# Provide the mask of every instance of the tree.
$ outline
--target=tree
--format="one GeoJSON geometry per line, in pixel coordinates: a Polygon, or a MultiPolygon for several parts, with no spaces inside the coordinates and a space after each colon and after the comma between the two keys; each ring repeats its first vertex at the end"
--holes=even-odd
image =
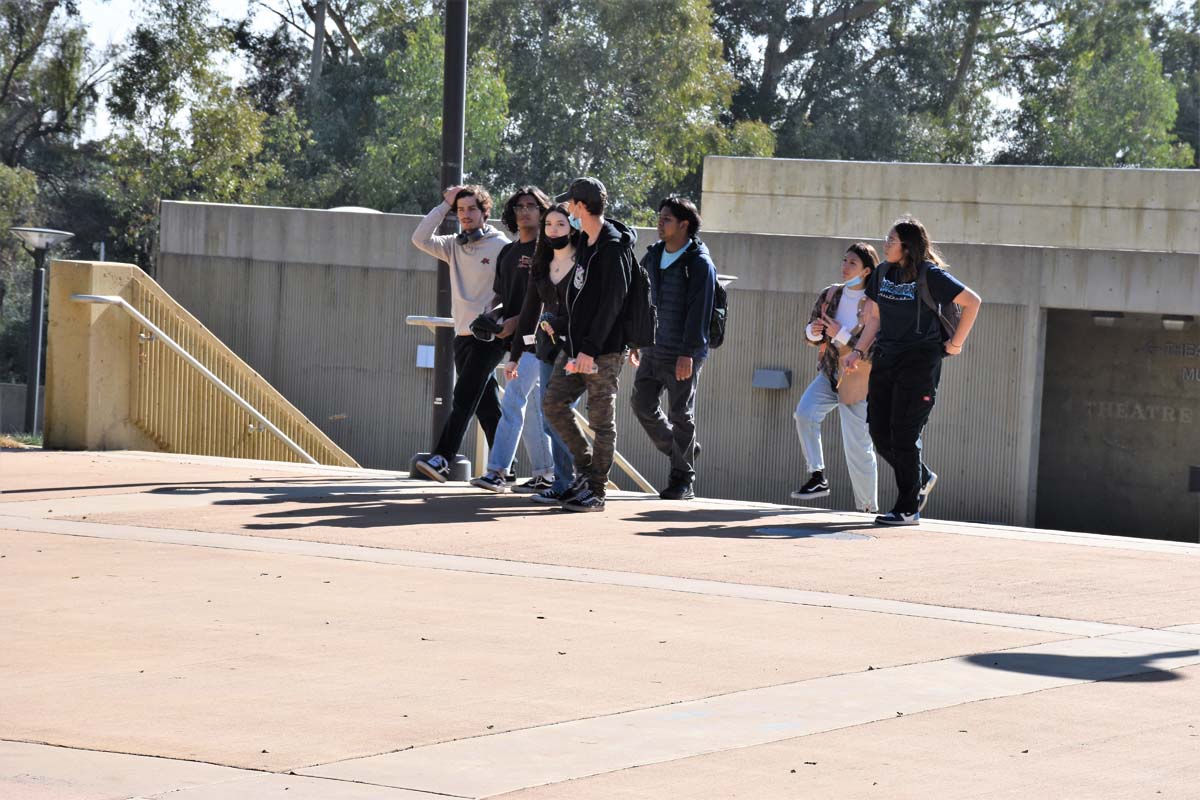
{"type": "Polygon", "coordinates": [[[1178,109],[1174,86],[1163,76],[1162,62],[1151,48],[1147,28],[1153,16],[1149,2],[1129,3],[1120,0],[1100,0],[1071,7],[1064,19],[1062,40],[1055,48],[1060,58],[1040,60],[1022,81],[1022,100],[1013,121],[1007,149],[999,158],[1002,162],[1081,166],[1183,167],[1194,163],[1195,153],[1189,145],[1177,141],[1173,132],[1178,109]]]}
{"type": "Polygon", "coordinates": [[[489,49],[500,56],[510,99],[510,120],[499,152],[487,166],[489,179],[499,187],[511,188],[520,183],[537,183],[553,189],[582,174],[595,175],[605,182],[616,212],[644,222],[652,216],[653,192],[697,186],[703,156],[710,153],[771,154],[774,142],[769,129],[755,123],[733,125],[727,114],[736,82],[721,59],[721,45],[712,30],[712,16],[706,0],[618,0],[602,3],[581,3],[570,0],[490,0],[473,15],[472,26],[489,49]]]}
{"type": "Polygon", "coordinates": [[[1150,30],[1151,42],[1162,61],[1163,75],[1173,85],[1178,109],[1174,127],[1171,132],[1175,138],[1191,147],[1193,156],[1191,167],[1200,166],[1200,107],[1200,4],[1193,1],[1190,5],[1179,1],[1172,10],[1152,21],[1150,30]]]}
{"type": "Polygon", "coordinates": [[[29,306],[32,266],[32,261],[22,250],[19,240],[7,233],[10,226],[29,224],[37,212],[37,182],[33,173],[25,169],[0,164],[0,382],[24,382],[26,378],[29,306]]]}
{"type": "MultiPolygon", "coordinates": [[[[269,123],[267,113],[254,108],[248,97],[236,91],[227,75],[219,69],[219,56],[231,47],[229,31],[213,22],[206,0],[162,0],[132,35],[130,51],[118,64],[109,104],[115,129],[107,144],[109,169],[103,181],[118,218],[112,231],[137,263],[152,272],[156,241],[159,199],[191,199],[211,202],[252,203],[266,195],[283,174],[279,162],[263,155],[269,123]]],[[[285,116],[274,125],[293,129],[285,116]]]]}
{"type": "MultiPolygon", "coordinates": [[[[427,209],[440,194],[438,183],[441,148],[442,81],[444,38],[438,18],[424,17],[408,37],[404,49],[391,54],[386,61],[386,74],[391,89],[376,99],[378,116],[375,131],[364,141],[364,152],[356,170],[355,191],[360,203],[381,210],[417,212],[427,209]]],[[[466,129],[468,134],[464,150],[464,174],[469,178],[480,178],[482,164],[496,157],[508,119],[508,96],[502,70],[493,51],[475,46],[470,55],[466,88],[466,129]]]]}
{"type": "Polygon", "coordinates": [[[55,0],[0,0],[0,162],[10,167],[27,164],[36,148],[47,144],[69,142],[77,138],[98,99],[97,87],[105,77],[105,67],[90,63],[85,30],[80,24],[74,3],[55,0]]]}

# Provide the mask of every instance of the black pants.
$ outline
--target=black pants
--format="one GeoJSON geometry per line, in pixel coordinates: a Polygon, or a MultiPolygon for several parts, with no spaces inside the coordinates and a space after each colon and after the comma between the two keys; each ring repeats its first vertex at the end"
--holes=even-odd
{"type": "Polygon", "coordinates": [[[477,417],[484,430],[488,444],[492,445],[501,414],[498,387],[494,372],[507,350],[506,342],[498,339],[487,342],[469,335],[454,337],[453,352],[456,375],[450,414],[445,423],[433,452],[452,462],[460,447],[473,415],[477,417]]]}
{"type": "Polygon", "coordinates": [[[692,374],[688,379],[681,381],[675,379],[676,356],[659,355],[647,347],[642,352],[642,359],[635,376],[631,404],[636,416],[657,449],[671,459],[670,482],[692,484],[695,478],[696,428],[695,423],[695,402],[700,370],[704,360],[694,360],[692,374]],[[665,389],[667,397],[667,410],[665,414],[660,404],[661,396],[665,389]]]}
{"type": "Polygon", "coordinates": [[[910,515],[917,511],[919,489],[929,472],[921,460],[920,436],[935,403],[943,356],[941,347],[929,346],[892,354],[878,354],[873,361],[868,390],[868,426],[877,454],[890,464],[895,472],[898,494],[893,510],[910,515]]]}

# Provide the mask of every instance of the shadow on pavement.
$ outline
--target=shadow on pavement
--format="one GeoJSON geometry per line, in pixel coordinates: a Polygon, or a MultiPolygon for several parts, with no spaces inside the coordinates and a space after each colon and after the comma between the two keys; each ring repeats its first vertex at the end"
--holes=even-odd
{"type": "MultiPolygon", "coordinates": [[[[106,484],[78,484],[67,486],[54,486],[4,490],[4,495],[13,495],[26,493],[63,492],[104,489],[132,489],[150,487],[158,487],[150,489],[150,493],[161,493],[187,489],[193,487],[211,486],[216,488],[203,491],[217,491],[221,487],[230,487],[229,491],[236,491],[239,484],[299,484],[317,482],[335,482],[339,480],[349,480],[362,481],[361,477],[350,478],[273,478],[269,477],[251,478],[240,481],[225,480],[213,481],[162,481],[106,484]]],[[[393,478],[380,478],[380,480],[396,480],[393,478]]]]}
{"type": "Polygon", "coordinates": [[[1182,650],[1135,657],[1068,656],[1064,655],[1014,652],[977,654],[964,658],[968,663],[1005,671],[1070,679],[1100,681],[1131,681],[1156,682],[1177,680],[1184,677],[1177,673],[1152,666],[1150,662],[1161,659],[1186,657],[1200,655],[1200,650],[1182,650]]]}
{"type": "Polygon", "coordinates": [[[659,537],[698,537],[769,540],[790,540],[812,538],[828,538],[846,540],[874,538],[863,532],[877,530],[868,517],[858,521],[832,522],[786,522],[784,518],[824,512],[817,509],[790,508],[777,510],[757,509],[714,509],[696,508],[692,510],[655,510],[638,513],[635,521],[646,522],[730,523],[760,521],[761,525],[697,524],[638,532],[638,536],[659,537]]]}

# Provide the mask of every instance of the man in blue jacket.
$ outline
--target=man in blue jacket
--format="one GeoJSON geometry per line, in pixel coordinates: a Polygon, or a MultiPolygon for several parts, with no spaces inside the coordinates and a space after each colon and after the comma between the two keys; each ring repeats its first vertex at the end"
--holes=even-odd
{"type": "Polygon", "coordinates": [[[660,240],[649,248],[641,263],[650,277],[651,294],[658,313],[654,347],[642,348],[632,394],[632,408],[657,449],[672,460],[669,484],[660,494],[662,499],[685,500],[694,498],[695,462],[698,449],[695,420],[695,401],[700,371],[708,354],[708,337],[716,284],[716,270],[706,246],[698,237],[701,221],[696,205],[687,198],[672,196],[660,202],[657,228],[660,240]],[[659,400],[665,389],[668,409],[665,414],[659,400]]]}

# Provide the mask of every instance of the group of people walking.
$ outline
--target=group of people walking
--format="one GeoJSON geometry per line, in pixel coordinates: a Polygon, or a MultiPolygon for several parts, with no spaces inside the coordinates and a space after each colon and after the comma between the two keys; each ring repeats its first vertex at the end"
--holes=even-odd
{"type": "MultiPolygon", "coordinates": [[[[699,375],[709,355],[718,290],[716,267],[699,234],[702,220],[693,201],[676,195],[663,199],[658,208],[657,240],[639,261],[635,258],[636,231],[606,215],[608,195],[601,181],[585,176],[552,200],[536,186],[519,187],[505,204],[500,218],[515,240],[488,224],[493,199],[481,185],[452,186],[415,229],[413,244],[449,265],[457,380],[448,417],[430,454],[417,460],[415,469],[431,480],[446,482],[473,415],[478,419],[491,449],[486,469],[470,483],[491,492],[526,492],[534,502],[580,512],[603,511],[616,443],[616,397],[625,361],[635,366],[632,409],[656,448],[671,460],[670,478],[660,497],[679,501],[693,498],[698,453],[695,412],[699,375]],[[652,345],[631,331],[630,317],[646,290],[654,311],[652,345]],[[519,440],[524,441],[532,478],[515,485],[512,468],[519,440]],[[584,394],[591,445],[576,422],[574,408],[584,394]],[[461,229],[458,234],[435,234],[448,213],[455,213],[461,229]],[[507,354],[503,400],[494,373],[507,354]]],[[[818,373],[796,407],[795,420],[810,478],[792,497],[808,500],[829,495],[820,435],[821,421],[837,407],[857,509],[878,513],[876,452],[894,468],[899,495],[891,512],[875,518],[880,525],[914,525],[938,478],[921,460],[921,433],[934,403],[943,356],[960,353],[978,313],[980,297],[948,273],[919,221],[903,218],[888,232],[882,263],[872,245],[857,242],[848,249],[841,263],[842,280],[821,292],[804,332],[807,342],[819,348],[818,373]]]]}

